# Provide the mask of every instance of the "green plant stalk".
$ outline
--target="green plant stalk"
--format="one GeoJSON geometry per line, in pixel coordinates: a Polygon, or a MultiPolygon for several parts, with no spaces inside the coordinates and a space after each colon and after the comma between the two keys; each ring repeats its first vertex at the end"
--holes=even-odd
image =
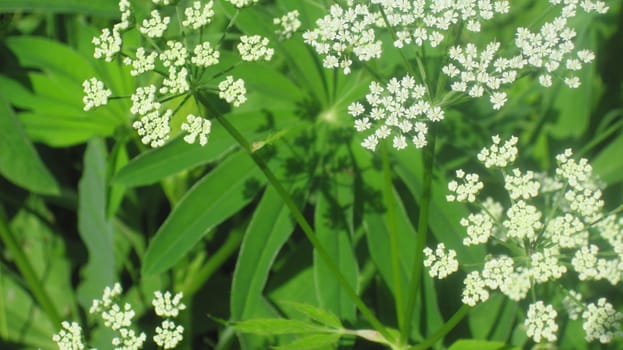
{"type": "Polygon", "coordinates": [[[409,350],[422,350],[426,349],[430,347],[436,342],[443,337],[448,333],[465,317],[467,313],[470,309],[470,306],[463,304],[448,321],[443,324],[437,331],[427,338],[421,343],[415,346],[410,347],[409,350]]]}
{"type": "Polygon", "coordinates": [[[232,254],[236,252],[242,241],[243,235],[242,231],[236,231],[231,233],[223,244],[207,261],[199,270],[194,273],[192,277],[186,280],[181,289],[185,296],[192,297],[205,283],[212,275],[216,271],[230,258],[232,254]]]}
{"type": "Polygon", "coordinates": [[[387,149],[387,143],[383,143],[382,148],[382,159],[384,179],[384,199],[386,210],[386,222],[389,235],[391,258],[392,274],[394,294],[394,299],[399,329],[405,328],[404,309],[403,286],[401,275],[400,255],[398,247],[398,241],[396,223],[396,218],[393,191],[391,166],[387,149]]]}
{"type": "Polygon", "coordinates": [[[422,275],[424,255],[423,251],[426,245],[428,228],[429,215],[432,187],[432,173],[434,164],[436,137],[435,127],[430,129],[431,141],[428,148],[426,148],[423,154],[423,165],[424,169],[422,195],[419,205],[418,229],[416,235],[416,245],[411,277],[408,292],[408,299],[404,317],[405,325],[401,330],[401,342],[405,343],[408,339],[411,329],[412,320],[414,313],[416,300],[422,280],[422,275]]]}
{"type": "Polygon", "coordinates": [[[0,238],[11,254],[20,273],[26,282],[35,299],[46,313],[53,324],[57,326],[61,324],[62,320],[59,313],[56,309],[50,297],[39,280],[32,266],[12,233],[5,217],[4,213],[0,212],[0,238]]]}
{"type": "Polygon", "coordinates": [[[228,132],[250,156],[264,174],[268,180],[278,193],[288,208],[290,212],[322,260],[329,268],[337,279],[341,287],[355,303],[357,307],[370,324],[390,342],[393,338],[382,324],[374,315],[357,294],[343,275],[335,263],[330,257],[324,248],[309,224],[294,202],[292,198],[261,157],[254,153],[252,147],[243,135],[225,118],[218,112],[215,117],[228,132]]]}

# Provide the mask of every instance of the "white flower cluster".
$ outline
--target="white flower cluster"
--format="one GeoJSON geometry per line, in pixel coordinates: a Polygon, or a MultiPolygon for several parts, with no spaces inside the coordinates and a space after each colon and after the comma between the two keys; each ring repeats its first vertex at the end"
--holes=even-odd
{"type": "MultiPolygon", "coordinates": [[[[146,86],[140,86],[131,94],[132,106],[130,111],[136,118],[132,125],[140,137],[141,142],[152,147],[159,147],[165,144],[175,130],[171,129],[171,120],[180,107],[170,106],[180,95],[201,93],[208,88],[203,77],[206,68],[219,63],[220,51],[208,41],[201,41],[201,35],[183,34],[184,38],[165,41],[164,36],[173,21],[178,20],[181,27],[191,30],[199,30],[211,22],[215,13],[213,0],[205,2],[195,0],[183,10],[184,18],[163,16],[159,8],[151,10],[148,17],[137,21],[135,25],[139,32],[150,44],[150,48],[140,47],[129,53],[123,53],[123,63],[131,68],[130,75],[137,76],[152,72],[153,76],[143,80],[151,83],[146,86]],[[156,72],[157,67],[165,70],[156,72]]],[[[132,11],[129,0],[120,0],[119,4],[122,20],[114,25],[112,31],[106,27],[98,37],[92,39],[95,46],[94,57],[111,61],[121,52],[123,44],[122,31],[129,29],[132,11]]],[[[274,53],[267,38],[255,35],[241,37],[238,47],[243,61],[270,60],[274,53]]],[[[230,76],[218,84],[219,96],[236,108],[246,101],[246,90],[243,80],[230,76]]],[[[104,87],[103,83],[92,77],[83,83],[85,94],[83,100],[86,110],[106,104],[112,92],[104,87]]],[[[206,144],[210,130],[210,121],[201,119],[192,114],[188,114],[186,123],[182,124],[181,131],[189,133],[183,139],[193,144],[197,138],[202,146],[206,144]]],[[[237,8],[249,5],[258,0],[231,1],[237,8]]],[[[167,6],[176,3],[168,0],[153,0],[154,5],[167,6]]],[[[214,79],[221,74],[215,74],[211,79],[214,79]]]]}
{"type": "Polygon", "coordinates": [[[195,116],[193,114],[189,114],[186,121],[182,124],[181,129],[189,134],[183,137],[185,141],[190,144],[194,144],[199,137],[199,145],[204,146],[207,144],[209,135],[211,131],[211,124],[210,120],[195,116]]]}
{"type": "Polygon", "coordinates": [[[552,305],[545,305],[542,301],[538,301],[530,305],[527,312],[527,316],[524,322],[524,325],[526,329],[526,334],[538,343],[543,339],[552,342],[557,340],[556,332],[558,331],[558,326],[556,322],[557,313],[552,305]]]}
{"type": "Polygon", "coordinates": [[[213,9],[214,4],[212,0],[211,0],[202,6],[201,1],[195,1],[192,6],[185,9],[184,11],[186,18],[182,22],[183,27],[191,27],[196,30],[209,23],[210,23],[215,13],[213,9]]]}
{"type": "MultiPolygon", "coordinates": [[[[478,155],[479,161],[488,168],[499,168],[510,200],[506,210],[492,199],[479,203],[476,196],[484,187],[477,174],[466,174],[461,170],[457,171],[457,177],[461,184],[455,180],[449,183],[448,201],[468,202],[480,209],[461,219],[460,224],[468,231],[463,245],[495,245],[495,254],[489,254],[482,269],[470,272],[464,279],[463,302],[472,306],[487,299],[492,291],[498,290],[515,301],[523,300],[536,285],[562,280],[567,274],[574,273],[580,281],[606,280],[614,286],[623,279],[623,219],[614,214],[604,215],[603,210],[604,203],[587,159],[575,160],[570,149],[556,157],[557,165],[554,176],[550,177],[511,167],[517,156],[517,137],[504,142],[497,136],[493,136],[493,146],[484,148],[478,155]],[[542,208],[545,203],[550,207],[542,208]]],[[[603,298],[596,304],[583,304],[581,295],[575,291],[572,298],[566,298],[563,303],[570,317],[578,317],[581,313],[587,341],[598,340],[603,343],[623,334],[619,329],[623,315],[615,312],[612,306],[603,298]]],[[[555,322],[558,313],[551,306],[538,301],[530,305],[524,324],[527,333],[535,342],[556,341],[557,326],[555,322]]],[[[428,256],[433,253],[428,249],[426,266],[433,267],[435,262],[428,256]]],[[[439,275],[435,269],[430,276],[439,275]]]]}
{"type": "MultiPolygon", "coordinates": [[[[507,101],[507,94],[499,89],[514,82],[520,72],[538,72],[538,82],[545,87],[553,86],[553,77],[559,77],[569,88],[578,88],[581,83],[577,72],[586,64],[594,60],[595,56],[590,50],[576,50],[575,45],[576,30],[572,27],[573,19],[579,7],[586,12],[604,13],[609,9],[603,1],[550,0],[551,5],[562,5],[559,13],[552,19],[543,23],[536,33],[525,27],[518,27],[515,32],[514,47],[508,48],[517,51],[516,55],[509,57],[501,57],[497,54],[500,49],[500,42],[490,42],[480,54],[475,44],[469,43],[465,46],[454,46],[449,50],[450,63],[443,67],[443,72],[451,78],[451,90],[464,93],[472,97],[479,97],[487,93],[494,109],[500,109],[507,101]]],[[[416,41],[419,45],[428,34],[425,30],[420,30],[421,36],[416,41]]],[[[407,35],[404,41],[399,31],[397,41],[410,43],[411,37],[407,35]]],[[[508,2],[499,8],[508,11],[508,2]]],[[[471,29],[468,22],[468,30],[478,29],[478,24],[471,29]]]]}
{"type": "Polygon", "coordinates": [[[84,108],[84,112],[96,107],[108,104],[108,98],[112,94],[111,90],[105,88],[103,82],[99,81],[94,77],[83,82],[83,87],[85,94],[83,98],[84,108]]]}
{"type": "Polygon", "coordinates": [[[155,298],[151,301],[157,316],[164,318],[161,325],[156,328],[156,333],[153,338],[155,343],[165,349],[170,349],[175,348],[180,341],[182,341],[184,328],[180,325],[176,325],[172,319],[178,316],[179,312],[185,309],[186,307],[181,301],[183,294],[180,292],[174,296],[168,291],[164,293],[157,291],[153,293],[155,298]]]}
{"type": "Polygon", "coordinates": [[[61,325],[62,329],[58,333],[53,335],[52,339],[58,346],[60,350],[80,350],[85,349],[82,337],[82,327],[78,323],[74,322],[70,323],[64,320],[61,325]]]}
{"type": "Polygon", "coordinates": [[[467,30],[474,32],[480,32],[482,22],[493,19],[496,14],[506,14],[510,8],[509,1],[472,0],[454,1],[435,1],[431,0],[415,1],[373,0],[371,2],[380,6],[383,16],[388,20],[380,22],[382,26],[388,25],[395,29],[396,35],[394,46],[401,48],[406,44],[414,43],[421,47],[426,41],[433,47],[437,46],[444,40],[444,32],[448,31],[452,26],[460,22],[464,23],[467,30]]]}
{"type": "Polygon", "coordinates": [[[316,21],[317,28],[307,31],[303,35],[304,41],[315,49],[320,55],[324,56],[323,66],[327,68],[342,68],[345,75],[351,72],[352,54],[361,61],[367,61],[373,58],[379,58],[382,52],[381,41],[376,39],[374,28],[378,17],[369,11],[367,6],[360,4],[345,9],[335,3],[330,7],[328,15],[316,21]]]}
{"type": "Polygon", "coordinates": [[[241,79],[234,80],[233,76],[227,76],[225,80],[221,81],[218,86],[219,92],[219,97],[225,100],[229,103],[232,103],[232,105],[237,107],[246,101],[246,90],[245,85],[243,80],[241,79]]]}
{"type": "Polygon", "coordinates": [[[456,251],[451,249],[447,251],[443,243],[439,243],[434,251],[430,248],[426,247],[423,252],[426,257],[424,261],[424,266],[428,267],[430,276],[436,278],[442,279],[457,271],[459,266],[458,262],[456,259],[456,251]]]}
{"type": "Polygon", "coordinates": [[[268,47],[269,39],[262,37],[258,35],[248,36],[245,35],[240,37],[240,43],[236,46],[241,56],[242,60],[247,61],[255,61],[262,60],[269,61],[272,57],[274,53],[274,49],[268,47]]]}
{"type": "Polygon", "coordinates": [[[464,48],[457,46],[452,47],[449,52],[449,58],[455,63],[450,63],[442,68],[443,73],[455,80],[451,85],[451,89],[454,91],[467,93],[470,97],[482,97],[486,92],[489,96],[494,109],[499,109],[507,102],[507,96],[505,92],[499,92],[500,88],[504,85],[508,85],[514,82],[517,77],[517,71],[523,67],[525,63],[519,56],[509,59],[495,56],[500,47],[500,42],[493,42],[488,44],[484,50],[479,53],[477,47],[470,43],[464,48]]]}
{"type": "MultiPolygon", "coordinates": [[[[94,314],[99,314],[103,321],[105,326],[119,333],[112,340],[112,345],[118,350],[137,350],[142,349],[146,340],[146,335],[142,332],[138,334],[130,328],[135,313],[130,305],[126,303],[122,308],[117,302],[123,291],[119,283],[115,283],[112,287],[105,287],[102,298],[93,300],[89,313],[94,314]]],[[[187,308],[181,301],[183,294],[179,293],[174,296],[169,292],[155,291],[152,303],[156,315],[164,319],[159,327],[155,328],[154,342],[164,349],[174,349],[183,338],[183,326],[175,324],[171,319],[178,316],[179,312],[187,308]]],[[[64,321],[61,325],[62,329],[58,333],[53,335],[52,339],[58,346],[60,350],[81,350],[86,348],[82,338],[82,327],[77,323],[64,321]]]]}
{"type": "Polygon", "coordinates": [[[249,6],[258,2],[260,0],[226,0],[229,2],[233,5],[239,8],[246,7],[244,6],[249,6]]]}
{"type": "Polygon", "coordinates": [[[378,31],[383,31],[391,28],[395,47],[402,48],[407,44],[413,43],[420,47],[427,42],[434,48],[444,40],[444,33],[460,22],[470,31],[479,32],[483,21],[490,20],[497,14],[507,13],[510,7],[508,1],[473,0],[453,1],[444,1],[422,0],[417,1],[373,0],[368,3],[349,0],[346,7],[332,4],[328,15],[315,21],[317,28],[304,33],[305,42],[313,47],[319,54],[324,56],[323,65],[328,68],[342,68],[345,74],[349,73],[353,54],[359,61],[367,61],[381,56],[382,52],[381,41],[376,39],[378,31]]]}
{"type": "Polygon", "coordinates": [[[300,15],[298,10],[292,10],[282,16],[273,19],[273,24],[281,26],[274,33],[278,34],[281,39],[287,39],[291,38],[294,33],[301,27],[301,22],[299,19],[299,15],[300,15]]]}
{"type": "Polygon", "coordinates": [[[406,148],[408,138],[418,149],[427,145],[426,135],[428,131],[427,123],[441,121],[444,117],[444,113],[440,106],[435,106],[426,98],[427,92],[426,87],[416,83],[413,77],[407,75],[400,79],[392,78],[385,87],[375,81],[370,84],[370,93],[366,95],[366,101],[369,106],[368,112],[360,102],[354,102],[348,107],[348,111],[355,119],[355,129],[360,132],[364,132],[376,126],[374,132],[365,138],[361,145],[365,148],[374,151],[380,140],[386,139],[393,135],[392,140],[393,147],[398,150],[406,148]]]}
{"type": "Polygon", "coordinates": [[[122,293],[122,289],[120,283],[115,283],[112,288],[106,287],[101,300],[94,300],[88,313],[95,314],[99,314],[103,321],[105,326],[119,333],[119,336],[113,338],[112,343],[118,348],[129,350],[137,350],[142,348],[147,336],[142,332],[137,335],[130,327],[132,324],[132,320],[135,314],[130,304],[126,303],[121,307],[116,301],[122,293]]]}

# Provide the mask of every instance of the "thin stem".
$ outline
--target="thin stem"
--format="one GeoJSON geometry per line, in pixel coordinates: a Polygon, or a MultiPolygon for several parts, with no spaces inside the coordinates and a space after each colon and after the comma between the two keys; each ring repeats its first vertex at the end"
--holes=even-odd
{"type": "Polygon", "coordinates": [[[443,337],[448,333],[465,317],[467,313],[470,309],[470,306],[463,304],[447,322],[438,330],[419,344],[410,348],[410,350],[421,350],[426,349],[430,347],[436,342],[443,337]]]}
{"type": "Polygon", "coordinates": [[[212,275],[216,271],[230,258],[232,254],[236,252],[243,238],[243,233],[240,231],[235,231],[230,234],[227,239],[199,270],[194,272],[192,276],[185,282],[181,289],[185,296],[189,297],[195,294],[205,283],[212,275]]]}
{"type": "Polygon", "coordinates": [[[387,147],[387,143],[383,143],[382,148],[382,158],[384,178],[384,199],[386,210],[386,220],[389,236],[391,255],[391,260],[395,307],[398,318],[399,329],[404,329],[405,325],[404,313],[404,309],[403,287],[401,275],[400,256],[398,246],[395,209],[393,193],[393,188],[390,162],[387,147]]]}
{"type": "Polygon", "coordinates": [[[417,230],[415,254],[413,263],[409,289],[408,290],[408,299],[404,317],[405,325],[401,332],[401,339],[403,343],[407,340],[411,331],[412,319],[414,314],[416,299],[421,285],[424,255],[423,251],[426,246],[431,197],[432,179],[432,173],[434,165],[434,158],[436,139],[436,134],[434,126],[430,131],[431,141],[430,145],[425,150],[423,154],[423,166],[424,172],[423,181],[422,196],[419,205],[418,229],[417,230]]]}
{"type": "Polygon", "coordinates": [[[48,316],[51,322],[55,325],[60,325],[62,321],[60,315],[38,277],[34,269],[13,235],[3,212],[0,212],[0,238],[10,252],[20,273],[26,282],[35,299],[48,316]]]}
{"type": "Polygon", "coordinates": [[[275,189],[285,203],[293,217],[315,249],[321,259],[329,268],[336,278],[341,287],[348,295],[371,325],[389,341],[393,340],[393,338],[382,324],[365,304],[348,282],[338,267],[328,254],[324,248],[309,224],[297,206],[292,198],[264,161],[258,154],[254,152],[248,140],[225,118],[218,112],[215,117],[228,132],[249,155],[264,174],[270,183],[275,189]]]}

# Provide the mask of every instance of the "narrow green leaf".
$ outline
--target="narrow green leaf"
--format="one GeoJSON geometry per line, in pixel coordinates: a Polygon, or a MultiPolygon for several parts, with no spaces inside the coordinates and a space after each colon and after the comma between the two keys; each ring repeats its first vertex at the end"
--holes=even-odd
{"type": "Polygon", "coordinates": [[[598,174],[601,179],[610,185],[623,181],[623,162],[621,162],[621,151],[623,148],[623,134],[621,134],[604,148],[591,163],[596,174],[598,174]]]}
{"type": "Polygon", "coordinates": [[[262,292],[268,278],[268,274],[277,254],[292,232],[294,226],[290,217],[289,212],[277,193],[272,187],[268,187],[257,207],[245,234],[238,257],[232,283],[231,300],[231,315],[233,320],[240,320],[254,316],[262,300],[262,292]]]}
{"type": "MultiPolygon", "coordinates": [[[[125,166],[115,176],[113,181],[130,187],[145,185],[157,182],[166,177],[194,167],[211,162],[222,157],[236,147],[236,142],[219,123],[213,123],[208,144],[204,147],[188,144],[180,137],[173,140],[162,147],[153,149],[138,156],[125,166]]],[[[252,140],[260,138],[264,133],[257,131],[268,122],[265,114],[258,111],[248,113],[232,114],[229,119],[244,136],[252,140]]]]}
{"type": "Polygon", "coordinates": [[[36,193],[51,195],[55,195],[60,193],[59,186],[53,176],[42,161],[33,145],[24,131],[23,127],[6,101],[0,97],[0,151],[0,173],[10,181],[21,187],[36,193]]]}
{"type": "Polygon", "coordinates": [[[312,335],[301,337],[292,342],[288,344],[274,347],[274,349],[281,350],[298,350],[329,349],[333,348],[333,345],[336,344],[341,336],[340,334],[316,334],[312,335]]]}
{"type": "Polygon", "coordinates": [[[340,329],[343,327],[339,318],[334,314],[324,309],[313,306],[314,305],[300,303],[290,302],[284,302],[284,304],[290,307],[303,314],[311,319],[331,328],[340,329]]]}
{"type": "Polygon", "coordinates": [[[519,348],[513,347],[500,342],[494,342],[483,340],[466,339],[462,339],[457,341],[450,346],[447,350],[519,350],[519,348]]]}
{"type": "Polygon", "coordinates": [[[176,206],[156,233],[145,254],[142,270],[143,274],[148,275],[162,272],[170,268],[178,262],[210,229],[224,221],[245,206],[255,195],[265,182],[259,171],[249,156],[240,151],[229,157],[190,189],[176,206]]]}
{"type": "Polygon", "coordinates": [[[86,58],[70,47],[59,42],[42,37],[28,36],[20,36],[18,37],[11,37],[6,40],[6,44],[17,57],[21,65],[25,67],[33,67],[40,68],[49,73],[64,76],[70,79],[81,82],[86,79],[91,77],[96,76],[95,71],[91,64],[86,58]]]}
{"type": "MultiPolygon", "coordinates": [[[[334,198],[327,198],[328,194],[323,194],[318,197],[315,212],[315,228],[318,239],[333,261],[335,261],[340,270],[348,280],[350,285],[357,291],[358,273],[357,261],[355,257],[345,214],[346,210],[344,206],[352,206],[352,200],[347,203],[341,203],[334,198]]],[[[321,307],[334,312],[342,318],[349,321],[354,322],[356,318],[356,311],[355,304],[342,289],[328,267],[318,256],[314,250],[314,273],[316,284],[316,293],[321,307]]],[[[335,180],[334,186],[338,186],[339,180],[335,180]]]]}
{"type": "Polygon", "coordinates": [[[98,16],[108,18],[116,18],[120,15],[117,2],[106,0],[91,0],[87,1],[77,0],[2,0],[0,3],[0,12],[33,11],[42,11],[54,13],[77,13],[98,16]]]}
{"type": "Polygon", "coordinates": [[[88,142],[84,157],[84,171],[78,186],[78,229],[81,237],[88,250],[89,256],[88,264],[82,271],[83,280],[78,291],[79,299],[82,305],[88,308],[92,300],[99,297],[104,288],[111,285],[115,280],[115,263],[113,247],[113,227],[106,214],[106,200],[107,196],[106,189],[106,149],[104,143],[101,139],[94,139],[88,142]]]}
{"type": "Polygon", "coordinates": [[[259,335],[272,335],[295,334],[318,333],[324,333],[328,331],[327,328],[310,323],[306,321],[274,318],[276,319],[254,319],[237,322],[233,325],[236,330],[243,333],[251,333],[259,335]]]}

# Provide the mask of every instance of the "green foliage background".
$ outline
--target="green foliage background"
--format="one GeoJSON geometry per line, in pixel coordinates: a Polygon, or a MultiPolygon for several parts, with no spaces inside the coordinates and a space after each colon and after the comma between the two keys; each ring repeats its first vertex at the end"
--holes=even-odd
{"type": "MultiPolygon", "coordinates": [[[[120,280],[127,292],[125,298],[136,307],[140,325],[148,328],[156,323],[148,305],[152,291],[167,288],[184,292],[188,310],[182,315],[187,337],[181,349],[260,349],[297,340],[289,334],[266,337],[235,333],[231,324],[218,322],[280,317],[304,321],[311,311],[284,302],[316,306],[338,316],[343,325],[353,329],[370,328],[297,226],[289,209],[250,157],[220,123],[214,123],[208,146],[188,145],[178,136],[159,149],[144,149],[131,127],[128,101],[120,100],[87,113],[82,110],[82,80],[98,75],[113,91],[132,92],[134,85],[125,66],[93,60],[91,38],[118,16],[116,0],[0,0],[0,205],[3,237],[0,260],[0,349],[55,349],[51,339],[62,319],[77,320],[91,329],[89,344],[106,350],[110,335],[94,323],[85,312],[104,287],[120,280]],[[17,246],[32,269],[29,277],[10,245],[17,246]],[[44,296],[32,286],[43,285],[44,296]]],[[[413,148],[387,155],[395,176],[387,180],[382,174],[382,154],[373,154],[360,147],[361,137],[355,134],[346,106],[365,95],[372,76],[361,68],[347,76],[321,68],[320,60],[299,36],[279,42],[271,18],[297,8],[307,30],[330,4],[311,1],[275,0],[242,10],[235,23],[236,32],[266,35],[276,47],[275,59],[269,63],[252,63],[235,68],[235,75],[246,80],[249,102],[231,112],[217,100],[209,101],[240,132],[285,186],[348,281],[385,325],[398,329],[394,298],[398,288],[392,275],[392,253],[385,219],[387,196],[394,204],[402,285],[408,285],[416,243],[417,219],[422,191],[423,153],[413,148]]],[[[623,64],[623,35],[621,3],[615,2],[607,15],[581,18],[578,46],[595,50],[597,61],[583,70],[583,85],[575,91],[559,86],[544,90],[529,79],[522,80],[509,91],[510,103],[500,111],[492,112],[486,102],[472,101],[447,112],[447,118],[439,126],[430,215],[430,241],[438,240],[457,250],[462,262],[482,262],[485,250],[463,248],[459,219],[468,211],[464,205],[446,203],[447,182],[456,168],[475,168],[474,155],[496,134],[520,137],[521,163],[531,169],[552,170],[553,156],[569,146],[588,159],[607,187],[604,192],[608,207],[614,208],[623,202],[623,64]]],[[[433,347],[456,349],[494,349],[530,346],[520,326],[523,315],[518,305],[498,295],[476,308],[444,339],[433,347]]],[[[418,343],[434,332],[460,307],[461,278],[433,282],[425,273],[422,292],[417,300],[411,338],[418,343]]],[[[561,327],[560,348],[597,349],[584,343],[579,323],[561,327]]],[[[370,64],[382,76],[404,72],[399,55],[386,52],[383,59],[370,64]]],[[[515,24],[529,23],[543,8],[537,1],[523,1],[510,19],[515,24]]],[[[219,36],[234,8],[216,0],[217,21],[209,26],[209,35],[219,36]]],[[[512,40],[514,27],[500,21],[478,40],[512,40]]],[[[341,349],[373,349],[379,346],[348,335],[337,342],[341,349]]],[[[333,348],[338,336],[317,337],[289,347],[296,350],[315,342],[317,348],[333,348]]],[[[432,51],[428,74],[436,77],[441,67],[432,51]]],[[[614,289],[611,299],[621,305],[621,292],[614,289]]],[[[148,1],[137,1],[139,11],[148,11],[148,1]]]]}

